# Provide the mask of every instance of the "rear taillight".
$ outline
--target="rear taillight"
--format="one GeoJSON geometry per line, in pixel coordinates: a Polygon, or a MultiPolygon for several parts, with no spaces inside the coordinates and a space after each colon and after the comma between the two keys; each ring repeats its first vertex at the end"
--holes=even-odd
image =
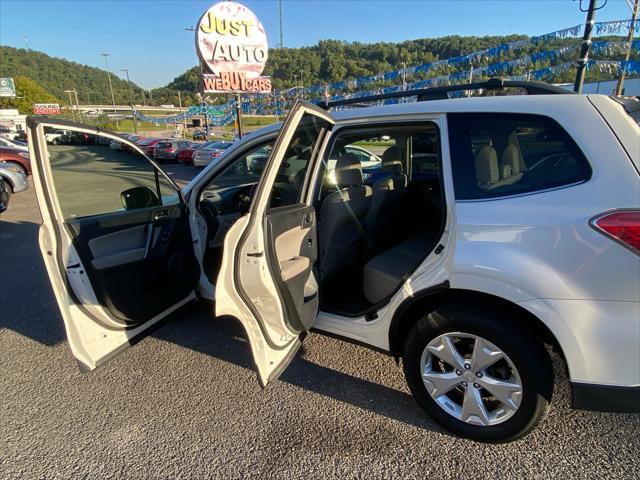
{"type": "Polygon", "coordinates": [[[591,225],[597,230],[632,250],[637,254],[640,254],[640,210],[618,210],[598,216],[591,220],[591,225]]]}

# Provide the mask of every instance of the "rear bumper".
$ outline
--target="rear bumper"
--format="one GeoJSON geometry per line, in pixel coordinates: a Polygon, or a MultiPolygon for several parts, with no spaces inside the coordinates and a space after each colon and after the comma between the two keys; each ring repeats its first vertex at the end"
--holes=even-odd
{"type": "Polygon", "coordinates": [[[574,409],[611,412],[640,413],[640,386],[618,386],[591,384],[572,382],[572,405],[574,409]]]}

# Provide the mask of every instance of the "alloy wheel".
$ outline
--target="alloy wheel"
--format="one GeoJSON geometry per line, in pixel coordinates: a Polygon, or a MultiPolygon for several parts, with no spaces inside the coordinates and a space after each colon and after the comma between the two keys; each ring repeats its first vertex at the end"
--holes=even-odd
{"type": "Polygon", "coordinates": [[[519,373],[510,358],[498,347],[482,337],[468,333],[453,332],[440,335],[429,342],[422,352],[420,363],[421,376],[425,386],[435,403],[450,415],[466,423],[481,426],[492,426],[505,422],[516,413],[522,401],[523,389],[519,373]]]}

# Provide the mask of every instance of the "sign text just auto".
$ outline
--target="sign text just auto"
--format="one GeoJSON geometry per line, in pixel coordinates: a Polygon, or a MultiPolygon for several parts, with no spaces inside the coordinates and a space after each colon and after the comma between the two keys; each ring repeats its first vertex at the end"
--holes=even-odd
{"type": "Polygon", "coordinates": [[[196,33],[196,48],[201,61],[212,74],[203,74],[204,92],[271,92],[271,79],[260,75],[264,68],[268,55],[268,45],[265,31],[257,17],[246,7],[235,2],[220,2],[211,7],[200,19],[196,33]]]}

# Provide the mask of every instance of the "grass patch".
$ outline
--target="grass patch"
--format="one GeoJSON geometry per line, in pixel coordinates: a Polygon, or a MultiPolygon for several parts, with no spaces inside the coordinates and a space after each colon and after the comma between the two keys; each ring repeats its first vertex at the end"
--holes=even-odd
{"type": "MultiPolygon", "coordinates": [[[[129,119],[125,119],[123,120],[119,120],[119,126],[117,126],[115,122],[109,122],[104,124],[103,128],[114,131],[128,132],[133,133],[134,129],[133,120],[129,119]]],[[[138,131],[166,131],[172,129],[165,125],[157,125],[153,123],[137,121],[137,127],[138,131]]]]}

